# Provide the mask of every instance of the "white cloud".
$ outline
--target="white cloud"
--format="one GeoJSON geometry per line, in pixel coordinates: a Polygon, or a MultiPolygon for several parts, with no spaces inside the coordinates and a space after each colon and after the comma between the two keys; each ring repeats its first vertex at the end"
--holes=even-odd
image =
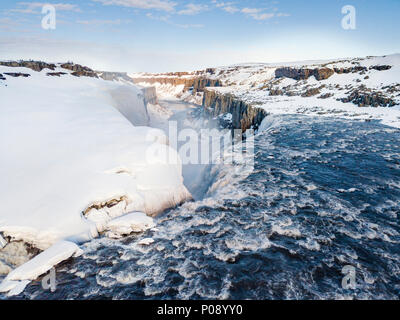
{"type": "MultiPolygon", "coordinates": [[[[275,17],[286,17],[290,16],[289,14],[281,13],[270,13],[262,12],[266,9],[258,8],[243,8],[241,11],[241,12],[255,20],[259,20],[259,21],[271,19],[275,17]]],[[[279,9],[274,8],[274,11],[276,11],[279,9]]]]}
{"type": "Polygon", "coordinates": [[[183,15],[195,15],[208,10],[208,5],[194,4],[190,3],[192,4],[187,4],[185,7],[185,9],[179,11],[178,14],[183,15]]]}
{"type": "Polygon", "coordinates": [[[126,24],[131,22],[131,20],[123,20],[117,19],[115,20],[81,20],[75,21],[79,24],[86,25],[93,25],[97,26],[102,25],[117,25],[126,24]]]}
{"type": "Polygon", "coordinates": [[[237,12],[240,11],[239,9],[233,6],[229,5],[221,8],[223,9],[223,10],[229,13],[233,13],[232,14],[237,12]]]}
{"type": "Polygon", "coordinates": [[[92,1],[101,3],[104,5],[112,5],[128,7],[142,9],[154,9],[169,12],[174,12],[176,4],[178,3],[167,0],[92,0],[92,1]]]}
{"type": "Polygon", "coordinates": [[[153,20],[161,21],[173,26],[185,29],[194,28],[202,28],[205,26],[202,24],[182,24],[176,23],[170,20],[171,17],[169,15],[167,16],[155,16],[151,13],[149,13],[145,15],[147,16],[147,17],[153,20]]]}
{"type": "Polygon", "coordinates": [[[235,6],[233,2],[219,2],[215,0],[213,0],[212,3],[218,8],[220,8],[225,11],[232,14],[237,12],[241,10],[239,9],[235,6]]]}

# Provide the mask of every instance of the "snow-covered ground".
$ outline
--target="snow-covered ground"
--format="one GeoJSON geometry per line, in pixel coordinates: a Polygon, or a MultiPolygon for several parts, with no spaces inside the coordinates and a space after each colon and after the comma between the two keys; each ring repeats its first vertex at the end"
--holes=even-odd
{"type": "Polygon", "coordinates": [[[31,76],[26,78],[6,76],[6,80],[0,80],[0,147],[2,151],[0,162],[0,231],[2,238],[14,241],[21,240],[41,250],[51,249],[50,255],[45,251],[32,263],[16,269],[6,278],[0,291],[19,290],[27,284],[23,281],[34,279],[54,265],[76,253],[76,244],[92,239],[102,232],[110,232],[114,235],[119,232],[123,234],[153,227],[152,219],[144,216],[153,216],[192,197],[183,184],[182,170],[178,155],[168,144],[168,140],[162,131],[147,127],[149,119],[141,90],[130,84],[125,84],[86,77],[75,77],[61,67],[54,70],[68,73],[60,77],[47,75],[48,69],[38,72],[23,68],[0,67],[0,74],[21,72],[31,76]],[[129,213],[126,219],[113,221],[129,213]]]}

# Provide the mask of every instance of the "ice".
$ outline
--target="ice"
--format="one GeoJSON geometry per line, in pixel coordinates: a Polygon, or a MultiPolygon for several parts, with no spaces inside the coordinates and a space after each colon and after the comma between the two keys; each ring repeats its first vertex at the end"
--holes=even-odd
{"type": "Polygon", "coordinates": [[[118,236],[119,235],[128,235],[134,232],[136,233],[145,231],[154,228],[155,224],[152,218],[141,212],[133,212],[135,213],[128,214],[124,216],[117,218],[113,220],[108,223],[106,229],[114,235],[118,236]]]}
{"type": "Polygon", "coordinates": [[[140,240],[138,244],[141,245],[149,245],[155,242],[154,241],[152,238],[146,238],[141,240],[140,240]]]}
{"type": "Polygon", "coordinates": [[[5,280],[10,281],[35,280],[41,275],[46,273],[54,266],[61,262],[66,260],[73,256],[82,253],[78,245],[72,242],[68,241],[60,241],[31,260],[9,273],[5,280]]]}
{"type": "Polygon", "coordinates": [[[9,296],[20,294],[31,281],[36,279],[47,272],[59,263],[68,259],[73,256],[77,256],[82,253],[81,249],[73,242],[65,241],[60,241],[31,260],[9,273],[4,281],[0,284],[0,292],[8,292],[9,296]]]}

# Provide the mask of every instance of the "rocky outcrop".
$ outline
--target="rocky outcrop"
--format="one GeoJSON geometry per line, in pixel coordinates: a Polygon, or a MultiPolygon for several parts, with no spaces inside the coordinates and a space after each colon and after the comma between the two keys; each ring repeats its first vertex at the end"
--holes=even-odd
{"type": "Polygon", "coordinates": [[[200,77],[202,78],[197,78],[194,80],[193,89],[193,94],[197,93],[198,92],[204,92],[204,89],[207,87],[220,87],[222,86],[222,82],[220,80],[216,79],[211,79],[200,77]]]}
{"type": "Polygon", "coordinates": [[[158,104],[158,100],[157,96],[156,89],[155,87],[144,87],[146,88],[142,88],[144,99],[146,105],[149,103],[154,105],[158,104]]]}
{"type": "Polygon", "coordinates": [[[1,62],[0,60],[0,64],[1,66],[14,67],[23,67],[33,69],[31,70],[39,72],[45,69],[49,69],[54,71],[57,65],[53,64],[49,64],[44,62],[38,61],[11,61],[1,62]]]}
{"type": "Polygon", "coordinates": [[[77,77],[85,76],[88,77],[98,78],[98,76],[96,72],[91,69],[90,68],[69,62],[67,63],[61,64],[61,68],[72,71],[74,71],[70,74],[77,77]]]}
{"type": "Polygon", "coordinates": [[[31,76],[30,74],[22,73],[3,73],[6,75],[13,77],[22,77],[26,78],[31,76]]]}
{"type": "Polygon", "coordinates": [[[329,68],[319,68],[313,69],[303,68],[299,68],[283,67],[281,68],[277,68],[275,72],[275,77],[278,78],[284,78],[282,77],[290,78],[296,80],[307,80],[309,77],[314,76],[318,81],[327,79],[333,75],[335,71],[329,68]]]}
{"type": "Polygon", "coordinates": [[[369,71],[367,67],[359,66],[354,66],[356,67],[344,68],[334,68],[334,72],[338,74],[345,74],[363,72],[369,71]]]}
{"type": "Polygon", "coordinates": [[[232,114],[232,125],[234,129],[240,129],[244,132],[248,129],[252,128],[257,130],[262,121],[268,114],[265,110],[256,107],[243,101],[242,101],[231,94],[223,94],[219,93],[214,90],[204,89],[203,106],[207,112],[214,116],[222,115],[228,113],[232,114]]]}
{"type": "Polygon", "coordinates": [[[320,88],[313,88],[309,89],[300,95],[303,97],[311,97],[317,95],[321,93],[320,90],[320,88]]]}
{"type": "Polygon", "coordinates": [[[393,67],[392,66],[386,65],[374,65],[376,66],[372,66],[368,69],[372,70],[383,71],[389,70],[393,67]]]}
{"type": "Polygon", "coordinates": [[[379,92],[367,92],[359,90],[354,90],[347,98],[337,99],[345,103],[351,102],[361,107],[392,107],[398,104],[393,99],[385,97],[379,92]]]}
{"type": "Polygon", "coordinates": [[[312,76],[314,76],[318,81],[327,79],[331,77],[335,73],[339,74],[360,73],[364,73],[370,70],[384,71],[392,68],[388,65],[376,65],[369,68],[362,66],[355,66],[348,68],[336,68],[336,67],[332,69],[328,68],[314,68],[316,69],[302,68],[282,67],[276,69],[275,74],[276,78],[284,78],[282,77],[290,78],[296,80],[306,80],[312,76]]]}
{"type": "Polygon", "coordinates": [[[0,80],[6,80],[6,79],[0,72],[0,80]]]}
{"type": "Polygon", "coordinates": [[[50,72],[45,75],[49,76],[53,76],[54,78],[54,76],[59,77],[63,75],[64,75],[68,74],[64,72],[50,72]]]}

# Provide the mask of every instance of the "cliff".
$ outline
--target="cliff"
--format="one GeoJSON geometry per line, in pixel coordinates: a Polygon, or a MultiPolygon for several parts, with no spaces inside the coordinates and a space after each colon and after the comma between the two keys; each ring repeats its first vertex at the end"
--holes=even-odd
{"type": "Polygon", "coordinates": [[[241,100],[230,94],[225,94],[219,93],[213,90],[204,89],[203,106],[207,112],[214,116],[217,116],[229,113],[232,114],[232,125],[234,129],[240,129],[244,132],[248,129],[252,128],[257,130],[262,121],[268,114],[266,111],[261,108],[252,105],[241,100]]]}

